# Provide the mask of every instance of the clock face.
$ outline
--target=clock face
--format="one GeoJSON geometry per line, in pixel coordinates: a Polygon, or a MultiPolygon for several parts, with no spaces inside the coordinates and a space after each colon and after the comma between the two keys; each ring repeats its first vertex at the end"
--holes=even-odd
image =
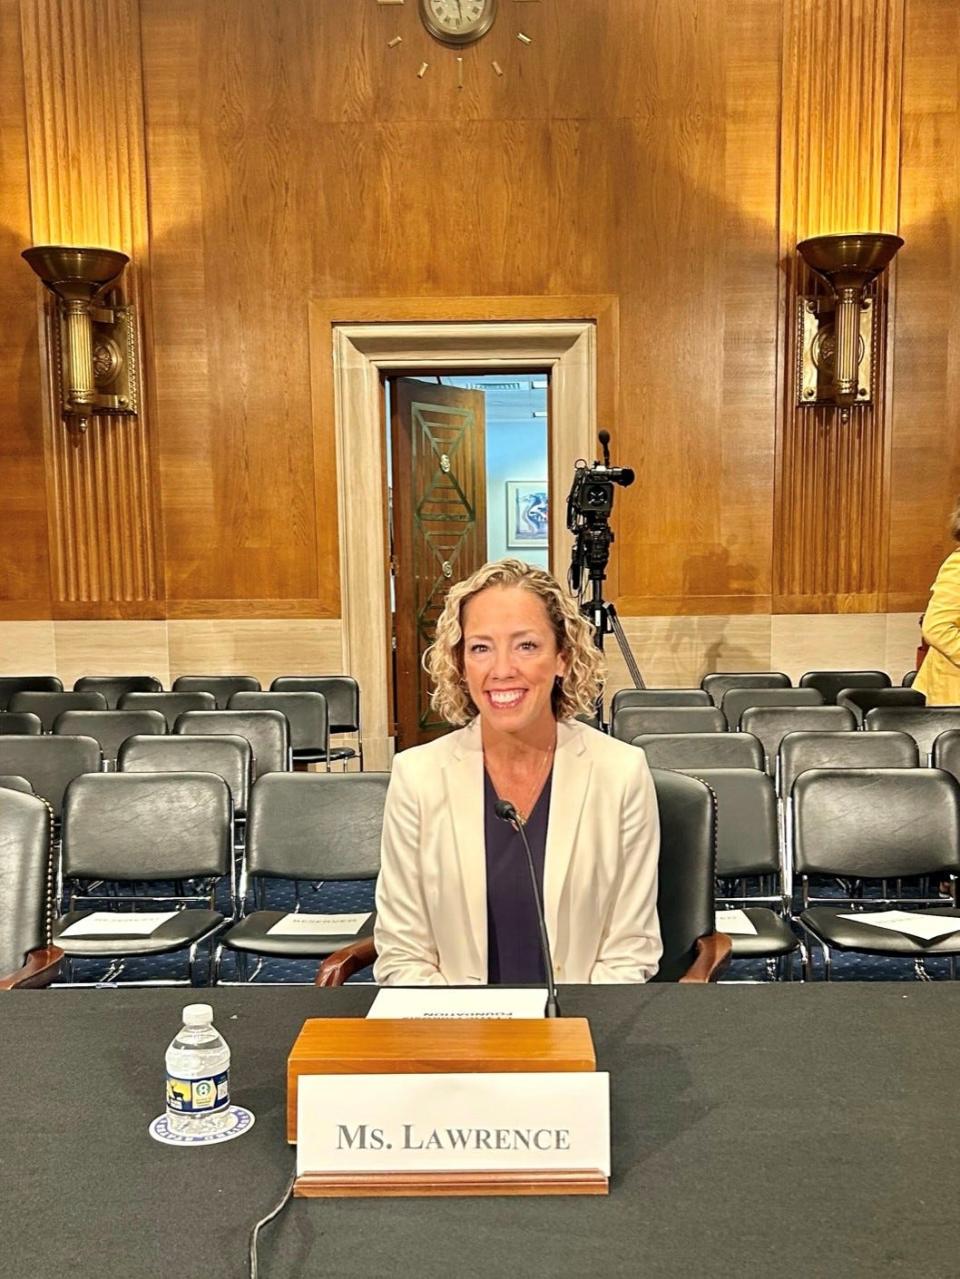
{"type": "Polygon", "coordinates": [[[479,39],[492,25],[496,12],[496,0],[420,0],[420,12],[421,18],[428,31],[437,38],[450,43],[465,44],[479,39]]]}

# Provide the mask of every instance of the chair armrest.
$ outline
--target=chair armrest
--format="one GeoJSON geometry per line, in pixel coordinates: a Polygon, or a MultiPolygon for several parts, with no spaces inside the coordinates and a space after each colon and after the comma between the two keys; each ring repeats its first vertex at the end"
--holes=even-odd
{"type": "Polygon", "coordinates": [[[43,948],[39,948],[28,953],[26,962],[23,967],[0,980],[0,990],[35,988],[48,985],[59,973],[64,953],[59,947],[51,946],[43,948]]]}
{"type": "Polygon", "coordinates": [[[697,957],[684,975],[679,978],[679,982],[702,983],[715,982],[728,963],[732,947],[732,940],[727,934],[715,933],[696,939],[697,957]]]}
{"type": "Polygon", "coordinates": [[[357,972],[373,964],[377,956],[374,938],[369,936],[359,939],[327,957],[320,966],[315,981],[316,985],[324,987],[341,986],[357,972]]]}

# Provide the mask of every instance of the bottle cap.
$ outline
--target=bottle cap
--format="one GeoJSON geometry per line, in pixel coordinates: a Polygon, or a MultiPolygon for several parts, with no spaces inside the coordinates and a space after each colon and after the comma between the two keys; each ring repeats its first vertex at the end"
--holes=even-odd
{"type": "Polygon", "coordinates": [[[213,1010],[211,1005],[204,1003],[188,1004],[183,1011],[183,1024],[189,1026],[199,1026],[211,1024],[213,1020],[213,1010]]]}

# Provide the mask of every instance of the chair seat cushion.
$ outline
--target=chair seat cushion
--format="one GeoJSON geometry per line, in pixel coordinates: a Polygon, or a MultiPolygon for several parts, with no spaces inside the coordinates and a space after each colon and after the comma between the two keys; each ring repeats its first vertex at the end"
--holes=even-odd
{"type": "MultiPolygon", "coordinates": [[[[225,921],[221,912],[202,909],[185,909],[177,912],[174,917],[165,921],[150,937],[104,934],[88,937],[62,937],[63,930],[94,912],[86,910],[69,912],[56,922],[53,941],[71,956],[109,956],[157,955],[174,952],[191,945],[219,927],[225,921]]],[[[152,909],[164,909],[160,904],[152,909]]]]}
{"type": "Polygon", "coordinates": [[[799,947],[799,941],[787,922],[769,907],[746,907],[743,911],[757,929],[756,935],[729,933],[732,944],[732,958],[764,958],[791,954],[799,947]]]}
{"type": "Polygon", "coordinates": [[[356,751],[348,747],[334,747],[327,751],[319,749],[303,747],[305,748],[295,748],[292,753],[294,761],[305,763],[328,762],[337,762],[355,757],[356,751]]]}
{"type": "MultiPolygon", "coordinates": [[[[929,944],[901,933],[839,917],[850,912],[849,908],[811,907],[797,917],[816,937],[830,947],[841,950],[849,950],[877,954],[918,955],[943,953],[960,955],[960,934],[929,944]]],[[[957,917],[960,924],[960,910],[945,906],[927,908],[916,913],[957,917]]]]}
{"type": "Polygon", "coordinates": [[[322,936],[269,934],[269,930],[290,912],[274,910],[265,910],[251,913],[228,930],[220,940],[227,948],[261,955],[312,958],[324,958],[361,937],[369,936],[373,932],[375,913],[371,912],[358,933],[322,936]]]}

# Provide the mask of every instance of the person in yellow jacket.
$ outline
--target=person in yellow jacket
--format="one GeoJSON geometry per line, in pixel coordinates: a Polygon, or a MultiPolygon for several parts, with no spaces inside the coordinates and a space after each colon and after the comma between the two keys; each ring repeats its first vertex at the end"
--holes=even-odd
{"type": "MultiPolygon", "coordinates": [[[[942,562],[931,591],[931,599],[923,618],[922,633],[929,648],[912,687],[925,694],[927,705],[960,705],[960,546],[942,562]]],[[[960,498],[950,520],[950,533],[960,543],[960,498]]]]}

